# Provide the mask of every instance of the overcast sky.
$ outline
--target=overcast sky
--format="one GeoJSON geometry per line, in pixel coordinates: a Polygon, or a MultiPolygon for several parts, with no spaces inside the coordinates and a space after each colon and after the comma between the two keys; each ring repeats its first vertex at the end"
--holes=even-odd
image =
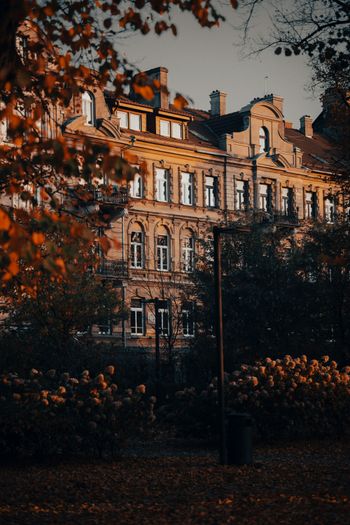
{"type": "MultiPolygon", "coordinates": [[[[231,9],[226,11],[228,21],[219,28],[203,29],[190,14],[178,14],[174,19],[178,29],[178,36],[174,37],[169,32],[160,36],[152,34],[144,36],[133,35],[118,43],[118,46],[133,63],[143,70],[159,66],[165,66],[169,69],[168,86],[172,93],[179,92],[192,98],[194,107],[202,109],[209,109],[209,95],[212,90],[218,89],[227,92],[227,112],[238,110],[253,99],[264,95],[265,87],[265,76],[268,75],[268,93],[273,93],[283,97],[285,101],[284,108],[285,119],[293,121],[295,127],[299,127],[299,118],[307,113],[314,118],[320,113],[321,107],[317,96],[310,91],[311,71],[303,57],[288,57],[274,55],[273,51],[267,51],[259,57],[242,58],[242,50],[238,44],[241,35],[232,26],[237,23],[237,13],[231,9]]],[[[256,30],[264,30],[266,23],[262,18],[256,22],[256,30]]]]}

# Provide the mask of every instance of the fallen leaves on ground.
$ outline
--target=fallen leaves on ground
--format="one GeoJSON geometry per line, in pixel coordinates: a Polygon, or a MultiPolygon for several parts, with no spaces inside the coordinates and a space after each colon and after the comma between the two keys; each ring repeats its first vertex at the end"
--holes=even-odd
{"type": "Polygon", "coordinates": [[[350,512],[349,482],[350,478],[349,443],[324,441],[313,443],[302,443],[286,446],[259,448],[255,453],[253,466],[219,466],[215,452],[200,455],[196,452],[173,450],[173,455],[164,454],[164,449],[153,447],[154,458],[139,451],[141,457],[124,457],[117,461],[80,461],[56,463],[42,465],[2,466],[0,478],[0,523],[6,525],[50,525],[61,524],[68,525],[117,524],[184,525],[188,524],[211,525],[233,524],[246,525],[281,525],[288,524],[333,525],[346,523],[350,512]]]}

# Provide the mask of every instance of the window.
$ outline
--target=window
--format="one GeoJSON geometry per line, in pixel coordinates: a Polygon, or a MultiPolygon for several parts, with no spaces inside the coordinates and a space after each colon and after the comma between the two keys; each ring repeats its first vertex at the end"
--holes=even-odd
{"type": "Polygon", "coordinates": [[[160,120],[160,135],[167,137],[170,137],[178,139],[182,139],[182,126],[180,123],[168,121],[169,120],[160,120]]]}
{"type": "Polygon", "coordinates": [[[170,137],[170,122],[165,120],[160,120],[160,134],[163,136],[170,137]]]}
{"type": "Polygon", "coordinates": [[[132,268],[144,268],[144,239],[143,232],[137,231],[139,232],[131,232],[131,247],[130,245],[131,264],[130,262],[132,268]]]}
{"type": "Polygon", "coordinates": [[[156,248],[157,256],[157,270],[162,271],[169,271],[170,267],[169,248],[169,235],[157,235],[157,244],[156,248]]]}
{"type": "Polygon", "coordinates": [[[205,179],[205,203],[206,207],[216,208],[218,205],[218,190],[217,177],[210,176],[206,176],[205,179]]]}
{"type": "Polygon", "coordinates": [[[286,216],[291,216],[293,212],[293,189],[291,188],[282,188],[282,214],[286,216]]]}
{"type": "Polygon", "coordinates": [[[186,303],[183,305],[182,314],[182,327],[183,335],[186,337],[194,337],[195,333],[194,312],[194,307],[193,303],[186,303]]]}
{"type": "Polygon", "coordinates": [[[260,153],[267,152],[269,151],[269,136],[268,131],[265,127],[261,127],[259,131],[259,137],[260,153]]]}
{"type": "Polygon", "coordinates": [[[82,112],[85,117],[86,117],[86,124],[90,125],[94,125],[94,98],[92,94],[86,91],[85,91],[82,96],[82,112]]]}
{"type": "Polygon", "coordinates": [[[305,192],[305,218],[308,219],[316,219],[317,217],[317,196],[316,192],[308,191],[309,192],[305,192]]]}
{"type": "Polygon", "coordinates": [[[119,118],[120,122],[120,128],[125,128],[137,131],[141,131],[141,115],[138,114],[130,113],[123,111],[117,111],[117,117],[119,118]]]}
{"type": "Polygon", "coordinates": [[[98,327],[98,334],[101,335],[112,335],[112,323],[109,315],[108,317],[107,315],[106,319],[103,324],[99,324],[98,327]]]}
{"type": "Polygon", "coordinates": [[[194,237],[191,235],[184,237],[182,241],[182,255],[183,271],[188,272],[189,272],[193,271],[194,267],[194,237]]]}
{"type": "Polygon", "coordinates": [[[132,300],[131,303],[130,316],[130,320],[131,334],[139,336],[145,334],[145,317],[144,313],[145,313],[144,303],[140,300],[132,300]]]}
{"type": "Polygon", "coordinates": [[[335,220],[335,205],[334,198],[330,196],[324,199],[324,215],[325,221],[329,223],[333,223],[335,220]]]}
{"type": "Polygon", "coordinates": [[[249,204],[249,185],[248,181],[237,180],[236,183],[236,209],[239,210],[245,210],[248,208],[249,204]]]}
{"type": "Polygon", "coordinates": [[[271,185],[265,184],[260,184],[259,187],[259,199],[260,209],[262,210],[270,213],[272,210],[272,189],[271,185]]]}
{"type": "Polygon", "coordinates": [[[182,204],[189,205],[193,205],[194,199],[194,193],[193,174],[185,172],[181,172],[181,200],[182,204]]]}
{"type": "Polygon", "coordinates": [[[134,198],[142,198],[143,196],[143,181],[142,177],[139,173],[135,173],[134,180],[130,182],[130,195],[134,198]]]}
{"type": "Polygon", "coordinates": [[[8,122],[5,116],[0,121],[0,141],[4,141],[8,140],[8,122]]]}
{"type": "Polygon", "coordinates": [[[168,202],[169,198],[169,171],[165,169],[156,168],[156,200],[162,202],[168,202]]]}
{"type": "Polygon", "coordinates": [[[158,312],[158,327],[160,335],[166,336],[169,335],[170,331],[170,323],[169,306],[168,301],[159,301],[158,312]]]}

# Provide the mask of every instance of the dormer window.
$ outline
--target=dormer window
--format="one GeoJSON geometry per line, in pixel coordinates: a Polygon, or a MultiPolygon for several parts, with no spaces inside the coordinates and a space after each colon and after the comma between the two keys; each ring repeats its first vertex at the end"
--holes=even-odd
{"type": "Polygon", "coordinates": [[[170,137],[178,139],[182,139],[182,127],[180,123],[166,120],[161,119],[163,120],[160,120],[160,126],[159,130],[161,136],[170,137]]]}
{"type": "Polygon", "coordinates": [[[117,114],[118,119],[119,117],[120,123],[120,128],[128,129],[136,131],[141,131],[141,115],[134,113],[123,111],[118,111],[117,114]]]}
{"type": "Polygon", "coordinates": [[[265,127],[261,127],[259,131],[259,137],[260,153],[268,152],[269,150],[269,135],[268,131],[265,127]]]}
{"type": "Polygon", "coordinates": [[[94,96],[90,93],[86,91],[85,91],[82,96],[82,111],[83,115],[86,117],[86,124],[89,125],[94,125],[95,116],[94,113],[94,96]]]}

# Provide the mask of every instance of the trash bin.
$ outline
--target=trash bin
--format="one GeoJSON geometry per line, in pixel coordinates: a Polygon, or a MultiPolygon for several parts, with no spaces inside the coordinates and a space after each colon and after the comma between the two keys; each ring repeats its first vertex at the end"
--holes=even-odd
{"type": "Polygon", "coordinates": [[[253,423],[253,419],[249,414],[243,413],[229,413],[227,416],[227,464],[236,465],[252,464],[252,445],[253,423]]]}

